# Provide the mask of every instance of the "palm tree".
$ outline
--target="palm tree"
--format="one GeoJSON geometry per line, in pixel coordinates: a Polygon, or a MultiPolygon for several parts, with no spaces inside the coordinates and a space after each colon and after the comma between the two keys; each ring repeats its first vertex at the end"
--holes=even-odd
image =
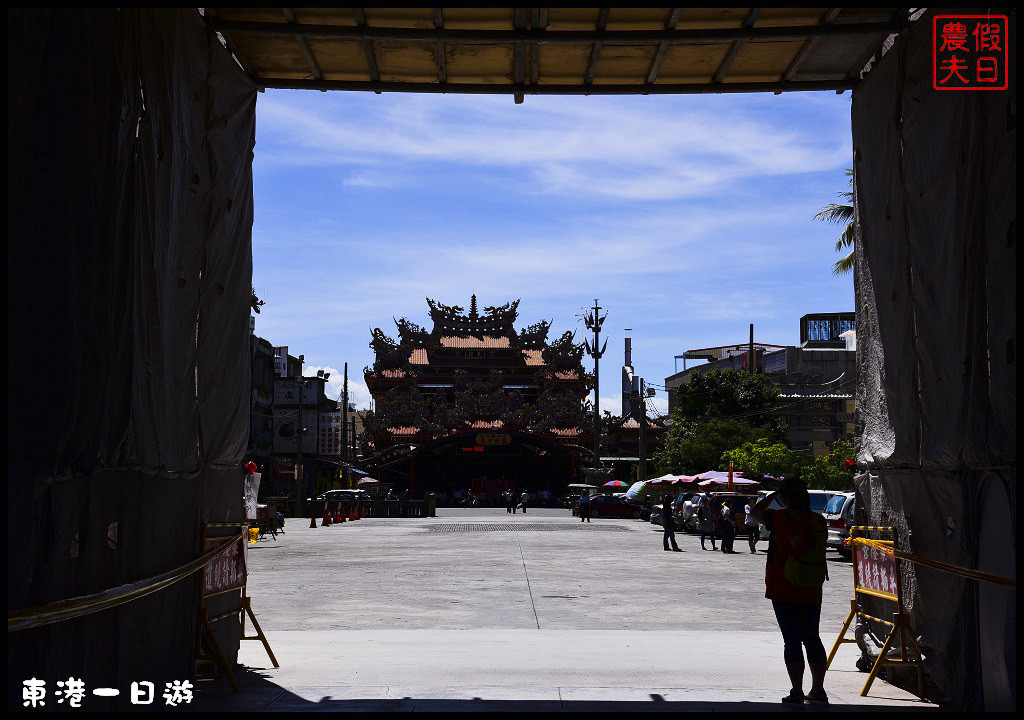
{"type": "Polygon", "coordinates": [[[830,203],[814,216],[814,219],[835,223],[846,223],[835,246],[836,251],[841,251],[845,248],[850,248],[849,253],[836,262],[833,267],[833,274],[840,275],[852,271],[854,264],[855,221],[853,200],[854,194],[852,189],[853,183],[853,172],[851,168],[847,168],[844,172],[850,179],[851,191],[837,193],[847,204],[830,203]]]}

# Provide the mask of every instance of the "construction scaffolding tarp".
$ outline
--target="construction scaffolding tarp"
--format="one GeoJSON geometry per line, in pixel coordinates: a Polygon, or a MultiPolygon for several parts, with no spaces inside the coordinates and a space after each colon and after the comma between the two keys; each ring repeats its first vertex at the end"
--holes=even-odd
{"type": "MultiPolygon", "coordinates": [[[[193,9],[30,10],[8,11],[8,609],[28,609],[157,576],[198,558],[200,523],[243,520],[241,460],[248,440],[250,376],[247,321],[251,298],[252,168],[256,89],[193,9]]],[[[116,687],[124,693],[132,680],[167,682],[195,677],[194,644],[198,573],[169,587],[113,609],[8,636],[8,698],[20,698],[21,682],[29,678],[82,678],[87,688],[116,687]]],[[[238,624],[219,623],[218,634],[232,662],[238,646],[238,624]]],[[[211,614],[224,611],[228,598],[210,604],[211,614]]],[[[94,710],[114,701],[90,696],[94,710]]]]}
{"type": "MultiPolygon", "coordinates": [[[[858,464],[857,491],[869,525],[894,526],[901,547],[925,558],[1015,578],[1015,339],[1016,307],[1015,201],[1015,115],[1013,87],[1009,92],[944,92],[932,88],[931,11],[894,44],[853,94],[853,127],[857,223],[856,268],[858,351],[858,464]]],[[[902,586],[912,628],[926,651],[924,662],[932,678],[956,707],[1015,708],[1015,591],[907,562],[903,564],[902,586]]]]}

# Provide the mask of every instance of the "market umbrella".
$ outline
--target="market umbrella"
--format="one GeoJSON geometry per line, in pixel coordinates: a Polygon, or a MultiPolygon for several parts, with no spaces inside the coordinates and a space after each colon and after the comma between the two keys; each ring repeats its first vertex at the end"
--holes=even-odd
{"type": "Polygon", "coordinates": [[[604,483],[603,487],[628,487],[627,483],[617,480],[613,480],[608,482],[604,483]]]}
{"type": "Polygon", "coordinates": [[[628,499],[642,502],[646,496],[647,492],[647,481],[637,481],[630,486],[629,490],[626,491],[625,496],[628,499]]]}
{"type": "Polygon", "coordinates": [[[356,484],[358,485],[373,484],[380,482],[376,479],[370,478],[363,478],[358,480],[356,484]]]}
{"type": "MultiPolygon", "coordinates": [[[[713,478],[704,480],[697,484],[701,487],[708,487],[712,485],[727,485],[729,480],[719,478],[717,479],[713,478]]],[[[734,477],[732,483],[738,486],[748,486],[759,485],[760,483],[756,481],[743,478],[734,477]]]]}
{"type": "Polygon", "coordinates": [[[597,487],[594,485],[582,483],[574,483],[567,486],[568,489],[592,489],[597,487]]]}
{"type": "Polygon", "coordinates": [[[667,474],[657,478],[647,481],[648,486],[653,486],[660,487],[676,485],[684,481],[682,476],[678,476],[670,474],[667,474]]]}

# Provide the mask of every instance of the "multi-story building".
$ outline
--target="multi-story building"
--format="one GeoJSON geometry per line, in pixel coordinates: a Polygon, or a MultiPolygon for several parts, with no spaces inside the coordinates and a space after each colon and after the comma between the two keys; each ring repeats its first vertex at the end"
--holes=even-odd
{"type": "MultiPolygon", "coordinates": [[[[784,346],[754,343],[754,370],[765,373],[780,389],[779,414],[787,424],[787,442],[792,449],[810,451],[816,456],[827,454],[830,443],[840,439],[852,442],[856,380],[856,351],[855,312],[808,314],[800,319],[800,346],[784,346]]],[[[686,369],[665,379],[671,413],[675,405],[675,388],[687,383],[696,374],[715,369],[750,370],[749,343],[691,350],[684,354],[684,359],[709,359],[707,363],[686,369]]]]}
{"type": "Polygon", "coordinates": [[[325,393],[326,378],[322,376],[314,377],[299,377],[275,378],[273,416],[273,481],[278,493],[294,492],[295,468],[301,456],[300,487],[304,497],[318,494],[334,486],[339,477],[340,463],[340,444],[332,441],[327,428],[340,424],[340,413],[337,408],[337,402],[328,398],[325,393]],[[326,440],[325,447],[321,446],[321,439],[326,440]]]}
{"type": "Polygon", "coordinates": [[[276,377],[297,377],[302,375],[302,366],[304,363],[304,356],[300,354],[297,358],[288,354],[288,346],[274,346],[274,369],[276,377]]]}
{"type": "Polygon", "coordinates": [[[250,413],[250,430],[249,441],[246,456],[257,464],[262,472],[269,475],[267,465],[272,454],[273,432],[274,366],[274,349],[268,341],[255,335],[250,335],[252,399],[250,413]]]}

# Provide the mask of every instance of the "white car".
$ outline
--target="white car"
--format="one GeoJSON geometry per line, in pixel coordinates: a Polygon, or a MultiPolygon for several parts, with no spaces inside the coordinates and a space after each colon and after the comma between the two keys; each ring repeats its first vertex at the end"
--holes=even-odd
{"type": "Polygon", "coordinates": [[[826,543],[827,547],[834,549],[844,558],[851,556],[850,550],[843,545],[843,541],[849,534],[849,529],[854,520],[855,506],[855,495],[851,492],[840,492],[832,497],[822,513],[826,521],[828,534],[826,543]]]}
{"type": "MultiPolygon", "coordinates": [[[[819,490],[808,490],[810,498],[811,511],[817,513],[822,514],[830,501],[833,497],[841,493],[835,491],[819,490]]],[[[770,533],[764,525],[760,523],[759,527],[761,540],[765,540],[770,537],[770,533]]],[[[773,500],[767,509],[772,510],[782,509],[777,500],[773,500]]],[[[762,498],[770,494],[770,491],[759,491],[758,495],[762,498]]]]}

